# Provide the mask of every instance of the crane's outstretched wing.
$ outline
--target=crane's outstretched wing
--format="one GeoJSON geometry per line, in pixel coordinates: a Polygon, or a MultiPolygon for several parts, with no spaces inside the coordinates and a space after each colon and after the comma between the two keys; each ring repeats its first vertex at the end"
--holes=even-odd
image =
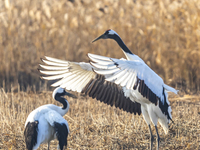
{"type": "Polygon", "coordinates": [[[112,106],[114,106],[124,110],[125,111],[136,114],[141,114],[141,106],[139,103],[131,101],[130,98],[124,96],[123,90],[121,86],[119,86],[116,84],[105,80],[105,76],[97,74],[93,71],[94,67],[89,63],[79,62],[80,63],[75,62],[65,61],[49,57],[44,57],[47,59],[42,59],[42,61],[47,65],[41,65],[40,63],[40,67],[44,69],[39,69],[39,70],[44,76],[40,77],[47,80],[59,80],[53,84],[51,85],[54,86],[59,86],[68,90],[70,90],[83,93],[90,96],[90,97],[95,98],[100,101],[112,106]]]}
{"type": "Polygon", "coordinates": [[[90,58],[91,62],[90,62],[93,67],[94,65],[94,71],[98,74],[103,75],[106,77],[106,81],[112,82],[125,88],[128,90],[130,90],[134,93],[135,92],[139,92],[142,96],[146,98],[151,102],[157,105],[158,100],[160,100],[164,105],[166,98],[165,99],[164,89],[177,93],[177,91],[171,87],[165,85],[161,77],[160,77],[150,68],[143,62],[139,61],[131,61],[124,59],[116,59],[97,55],[93,54],[88,54],[89,59],[90,58]]]}
{"type": "Polygon", "coordinates": [[[49,57],[44,57],[47,59],[42,59],[42,61],[47,65],[40,65],[44,70],[38,70],[43,74],[48,76],[42,76],[41,78],[48,80],[52,80],[61,79],[51,85],[54,87],[55,87],[59,86],[68,90],[77,91],[77,92],[81,92],[82,90],[87,84],[91,79],[94,79],[96,74],[92,71],[92,69],[93,67],[88,63],[81,62],[79,63],[67,61],[65,61],[49,57]]]}

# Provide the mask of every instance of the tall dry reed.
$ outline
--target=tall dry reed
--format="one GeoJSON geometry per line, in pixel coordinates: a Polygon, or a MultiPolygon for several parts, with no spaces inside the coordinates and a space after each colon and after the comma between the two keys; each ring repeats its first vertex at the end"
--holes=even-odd
{"type": "Polygon", "coordinates": [[[10,92],[11,84],[17,89],[18,82],[20,85],[20,89],[23,90],[31,89],[40,90],[44,82],[39,79],[39,74],[37,71],[38,63],[40,63],[40,58],[45,56],[45,55],[73,61],[88,61],[87,52],[119,58],[124,56],[118,45],[113,41],[99,41],[93,44],[90,42],[95,38],[104,32],[106,29],[111,28],[117,31],[131,51],[139,56],[157,73],[163,78],[166,83],[185,92],[198,92],[200,85],[200,39],[200,1],[196,0],[185,0],[181,1],[175,0],[150,0],[142,1],[138,0],[134,1],[130,0],[123,1],[107,0],[100,1],[84,0],[76,0],[72,1],[66,0],[61,0],[57,1],[51,0],[37,0],[33,1],[29,0],[24,1],[20,0],[12,1],[8,0],[1,1],[0,26],[0,86],[10,92]]]}

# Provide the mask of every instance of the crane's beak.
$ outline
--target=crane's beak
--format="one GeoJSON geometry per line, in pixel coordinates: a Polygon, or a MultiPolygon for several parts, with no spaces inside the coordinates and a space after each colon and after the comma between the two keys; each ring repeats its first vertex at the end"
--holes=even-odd
{"type": "Polygon", "coordinates": [[[100,39],[103,39],[104,38],[104,34],[100,36],[93,40],[92,43],[100,39]]]}
{"type": "Polygon", "coordinates": [[[65,95],[66,95],[73,98],[78,98],[76,96],[72,94],[65,91],[65,95]]]}

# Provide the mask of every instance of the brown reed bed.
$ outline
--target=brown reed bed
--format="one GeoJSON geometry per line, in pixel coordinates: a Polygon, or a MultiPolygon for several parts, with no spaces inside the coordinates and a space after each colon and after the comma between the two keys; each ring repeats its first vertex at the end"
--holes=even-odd
{"type": "MultiPolygon", "coordinates": [[[[70,105],[70,111],[63,117],[68,121],[70,129],[70,134],[68,140],[68,149],[149,149],[149,135],[148,128],[142,116],[135,116],[112,107],[108,106],[93,99],[79,95],[77,99],[68,98],[70,105]]],[[[52,92],[47,91],[36,93],[31,92],[29,93],[20,91],[15,93],[13,92],[7,93],[2,89],[0,91],[0,128],[1,132],[0,139],[0,149],[25,149],[25,144],[23,134],[25,121],[29,113],[36,108],[42,105],[51,103],[53,104],[60,105],[51,98],[52,92]]],[[[172,116],[175,124],[170,124],[169,134],[165,135],[159,124],[159,131],[161,139],[160,145],[160,149],[183,149],[192,150],[200,148],[200,97],[186,95],[181,98],[171,93],[168,97],[172,107],[172,116]]],[[[57,141],[55,140],[51,142],[51,149],[57,149],[57,141]]],[[[41,145],[40,149],[46,149],[48,145],[41,145]]],[[[153,132],[155,136],[155,131],[153,128],[153,132]]],[[[156,146],[155,141],[153,146],[156,146]]]]}
{"type": "Polygon", "coordinates": [[[10,91],[11,83],[16,89],[19,82],[21,90],[27,90],[28,87],[35,87],[37,91],[43,83],[39,78],[37,71],[38,63],[40,63],[40,58],[45,55],[73,61],[88,61],[87,52],[119,58],[124,56],[119,47],[114,41],[99,41],[93,44],[90,42],[95,38],[104,32],[106,29],[111,28],[117,31],[131,51],[139,56],[157,73],[163,78],[166,83],[186,92],[198,93],[200,85],[200,46],[199,42],[200,36],[200,1],[194,0],[185,0],[181,1],[175,0],[148,0],[144,1],[138,0],[134,1],[130,0],[123,1],[107,0],[100,1],[84,0],[61,0],[57,1],[51,0],[37,0],[33,1],[29,0],[17,0],[13,1],[7,0],[1,1],[0,24],[0,86],[5,87],[6,91],[10,91]]]}

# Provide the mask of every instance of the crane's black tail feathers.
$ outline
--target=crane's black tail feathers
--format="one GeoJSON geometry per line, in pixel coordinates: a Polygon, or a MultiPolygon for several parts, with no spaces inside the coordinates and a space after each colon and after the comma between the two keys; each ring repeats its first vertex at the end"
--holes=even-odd
{"type": "Polygon", "coordinates": [[[63,147],[66,146],[67,146],[67,138],[69,133],[68,132],[67,126],[65,124],[61,124],[56,122],[54,122],[54,127],[56,131],[56,135],[59,142],[59,146],[61,150],[63,150],[63,147]]]}
{"type": "Polygon", "coordinates": [[[38,126],[39,122],[37,121],[33,121],[35,122],[28,122],[28,124],[27,124],[25,129],[24,132],[26,147],[28,150],[32,150],[35,145],[36,145],[37,141],[38,130],[38,126]]]}

